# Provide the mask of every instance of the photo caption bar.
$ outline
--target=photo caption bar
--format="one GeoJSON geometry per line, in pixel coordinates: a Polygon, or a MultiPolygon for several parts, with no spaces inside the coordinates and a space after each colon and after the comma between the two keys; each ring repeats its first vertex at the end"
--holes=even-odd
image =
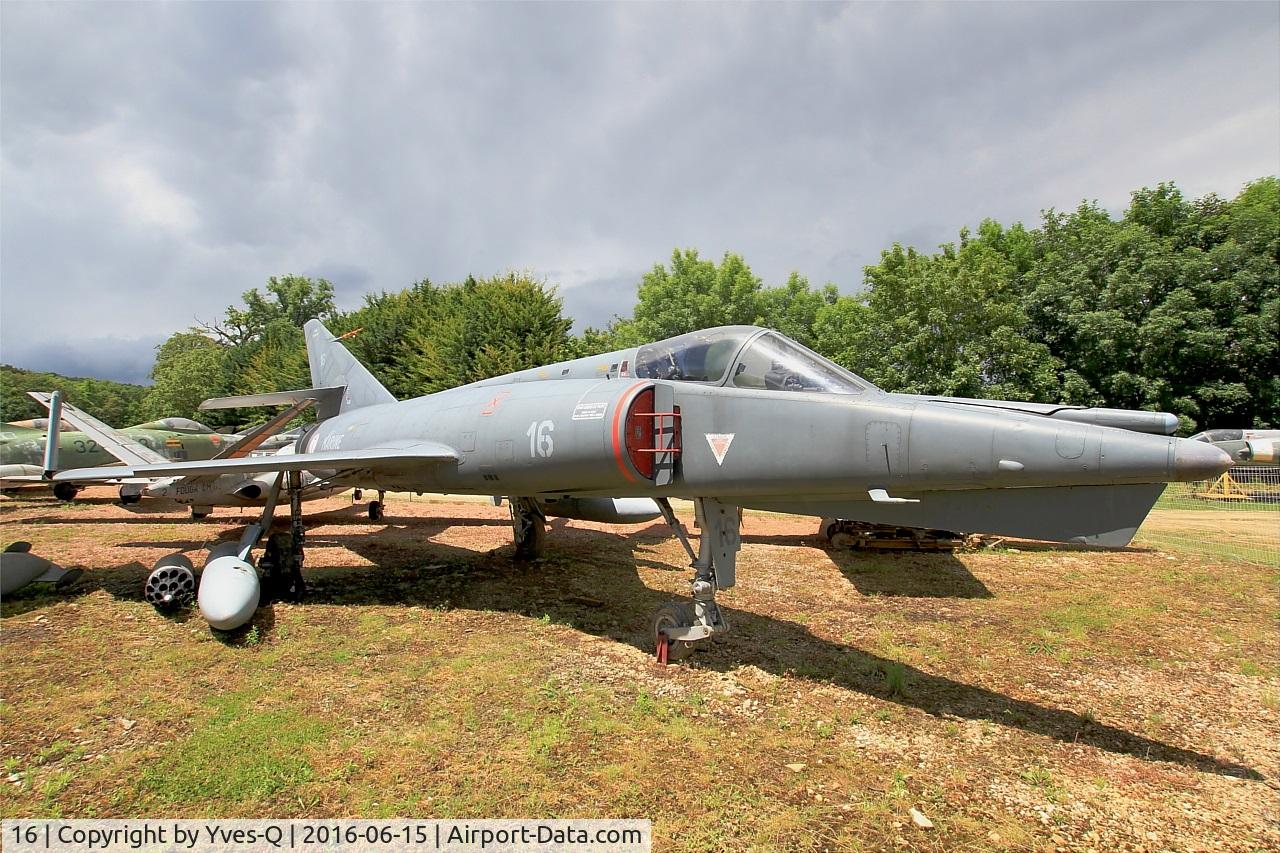
{"type": "Polygon", "coordinates": [[[221,820],[36,820],[4,819],[1,846],[6,853],[55,850],[82,853],[136,853],[140,851],[184,851],[190,853],[281,851],[377,851],[443,851],[447,853],[492,853],[496,851],[530,853],[651,853],[652,822],[648,820],[221,820]]]}

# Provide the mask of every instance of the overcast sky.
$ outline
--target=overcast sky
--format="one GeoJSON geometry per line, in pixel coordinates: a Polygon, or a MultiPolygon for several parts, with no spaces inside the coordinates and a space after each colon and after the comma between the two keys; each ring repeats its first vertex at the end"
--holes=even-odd
{"type": "Polygon", "coordinates": [[[156,343],[198,319],[212,319],[272,274],[297,273],[330,278],[345,308],[370,291],[526,268],[558,285],[579,327],[629,313],[639,277],[680,245],[715,257],[738,252],[768,284],[780,284],[791,270],[853,293],[880,251],[896,240],[931,250],[985,217],[1034,223],[1044,207],[1070,208],[1088,198],[1119,211],[1133,189],[1172,178],[1190,195],[1233,195],[1249,180],[1280,171],[1280,3],[709,5],[94,3],[1,3],[0,13],[0,361],[35,369],[144,382],[156,343]]]}

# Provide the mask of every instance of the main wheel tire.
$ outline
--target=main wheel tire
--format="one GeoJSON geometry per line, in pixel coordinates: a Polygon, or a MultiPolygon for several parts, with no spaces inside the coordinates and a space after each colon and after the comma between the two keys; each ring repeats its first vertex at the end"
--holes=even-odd
{"type": "Polygon", "coordinates": [[[134,505],[140,503],[141,499],[141,495],[136,493],[131,493],[125,492],[123,486],[119,495],[120,502],[125,505],[134,505]]]}
{"type": "Polygon", "coordinates": [[[527,560],[533,560],[542,557],[545,551],[546,539],[547,534],[545,524],[542,519],[538,518],[525,527],[525,535],[521,537],[517,531],[515,541],[515,554],[518,559],[527,560]]]}
{"type": "MultiPolygon", "coordinates": [[[[692,607],[686,604],[670,604],[662,607],[654,615],[652,625],[652,634],[656,648],[670,629],[689,627],[694,624],[696,617],[692,607]]],[[[686,658],[698,647],[694,642],[668,640],[667,655],[667,662],[677,662],[686,658]]]]}
{"type": "Polygon", "coordinates": [[[257,567],[261,576],[262,590],[265,599],[274,600],[283,597],[288,583],[287,578],[290,572],[291,548],[292,537],[287,533],[275,533],[268,537],[261,557],[258,561],[257,567]]]}
{"type": "Polygon", "coordinates": [[[191,510],[191,518],[195,520],[201,520],[207,518],[210,514],[210,510],[197,510],[194,506],[191,510]]]}
{"type": "Polygon", "coordinates": [[[374,500],[369,502],[367,511],[369,519],[375,521],[381,520],[384,515],[384,507],[382,501],[374,500]]]}
{"type": "Polygon", "coordinates": [[[56,498],[66,502],[70,502],[74,500],[80,491],[80,487],[70,483],[55,483],[53,487],[53,493],[56,498]]]}
{"type": "Polygon", "coordinates": [[[830,540],[831,545],[837,548],[844,549],[853,549],[857,544],[857,540],[851,533],[844,531],[839,531],[832,536],[830,540]]]}

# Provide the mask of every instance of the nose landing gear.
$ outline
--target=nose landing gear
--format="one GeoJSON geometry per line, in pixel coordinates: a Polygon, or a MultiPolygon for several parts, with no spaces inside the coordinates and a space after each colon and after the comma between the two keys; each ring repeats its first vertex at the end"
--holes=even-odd
{"type": "MultiPolygon", "coordinates": [[[[657,660],[662,664],[682,660],[712,636],[724,634],[729,628],[715,600],[716,589],[731,587],[735,584],[736,554],[741,546],[740,521],[737,507],[707,498],[695,500],[695,509],[702,532],[697,555],[693,560],[694,577],[691,583],[692,604],[677,603],[664,606],[653,616],[653,629],[657,660]]],[[[692,557],[693,550],[683,529],[666,499],[658,499],[658,504],[665,518],[692,557]]]]}

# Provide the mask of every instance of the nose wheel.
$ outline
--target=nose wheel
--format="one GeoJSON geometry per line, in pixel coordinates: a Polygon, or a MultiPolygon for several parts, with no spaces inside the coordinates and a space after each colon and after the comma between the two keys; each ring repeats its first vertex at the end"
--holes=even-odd
{"type": "Polygon", "coordinates": [[[670,639],[690,628],[697,622],[692,606],[682,604],[668,604],[658,610],[653,616],[653,633],[658,662],[664,664],[683,660],[695,650],[695,641],[670,639]]]}

